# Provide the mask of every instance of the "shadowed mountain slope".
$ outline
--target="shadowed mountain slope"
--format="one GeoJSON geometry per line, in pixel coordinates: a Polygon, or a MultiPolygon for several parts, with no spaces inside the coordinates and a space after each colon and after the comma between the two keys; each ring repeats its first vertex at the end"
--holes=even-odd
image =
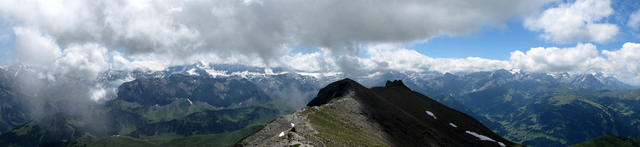
{"type": "Polygon", "coordinates": [[[317,96],[306,107],[291,114],[279,118],[266,125],[262,130],[236,144],[238,146],[277,146],[300,145],[339,146],[444,146],[511,146],[518,145],[502,138],[471,117],[465,114],[445,106],[427,97],[409,89],[400,81],[388,81],[384,87],[367,88],[350,79],[345,79],[330,84],[320,90],[317,96]]]}

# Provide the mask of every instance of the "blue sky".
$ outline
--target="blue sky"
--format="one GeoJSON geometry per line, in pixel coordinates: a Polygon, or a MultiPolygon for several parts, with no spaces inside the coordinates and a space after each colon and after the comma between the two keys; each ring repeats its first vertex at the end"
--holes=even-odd
{"type": "MultiPolygon", "coordinates": [[[[505,28],[485,27],[467,35],[446,36],[439,36],[424,42],[412,44],[408,48],[417,50],[421,53],[434,57],[453,58],[478,57],[501,60],[505,60],[509,58],[509,54],[514,51],[519,50],[524,51],[534,47],[568,47],[575,46],[575,43],[555,43],[542,39],[539,32],[527,30],[523,25],[521,20],[511,20],[506,22],[505,28]]],[[[627,19],[632,12],[640,7],[640,1],[630,0],[620,0],[612,5],[617,7],[615,16],[611,16],[608,21],[616,23],[621,29],[618,35],[611,41],[604,43],[595,43],[599,50],[618,50],[625,42],[636,42],[640,41],[640,32],[632,29],[626,25],[627,19]]]]}
{"type": "Polygon", "coordinates": [[[15,37],[12,31],[12,28],[10,24],[2,19],[0,19],[0,63],[5,62],[7,62],[7,60],[11,60],[14,48],[15,37]]]}
{"type": "MultiPolygon", "coordinates": [[[[412,44],[407,48],[415,49],[421,53],[434,57],[451,58],[479,57],[491,59],[507,60],[511,52],[518,50],[525,51],[534,47],[568,47],[575,46],[575,43],[571,44],[568,43],[562,44],[546,41],[540,38],[538,32],[526,30],[520,22],[514,21],[509,21],[505,28],[495,28],[487,27],[468,35],[448,36],[439,36],[424,42],[412,44]]],[[[617,50],[626,42],[638,42],[640,38],[634,35],[632,30],[623,24],[617,24],[624,27],[622,31],[617,35],[615,40],[605,43],[595,43],[599,50],[617,50]]]]}
{"type": "Polygon", "coordinates": [[[509,21],[504,28],[499,28],[485,27],[480,30],[464,36],[439,36],[422,43],[417,43],[408,47],[409,48],[418,50],[419,52],[433,57],[454,58],[479,57],[491,59],[504,60],[509,58],[510,52],[517,50],[527,50],[532,47],[544,46],[548,46],[549,44],[539,38],[537,33],[526,30],[521,23],[514,21],[509,21]]]}
{"type": "MultiPolygon", "coordinates": [[[[415,49],[421,53],[434,57],[452,58],[479,57],[491,59],[504,60],[508,59],[510,53],[516,50],[526,51],[530,48],[537,47],[568,47],[575,46],[575,43],[555,43],[539,38],[539,32],[528,30],[523,26],[522,20],[516,19],[511,19],[505,23],[505,27],[501,28],[489,27],[485,27],[467,35],[447,36],[439,36],[425,42],[412,44],[407,48],[415,49]]],[[[640,9],[640,1],[636,0],[614,0],[611,5],[614,10],[614,14],[608,17],[606,21],[617,24],[621,29],[619,34],[611,41],[604,43],[595,43],[599,50],[618,50],[625,42],[636,42],[640,41],[640,32],[629,27],[626,24],[631,13],[640,9]]],[[[565,0],[564,2],[574,2],[565,0]]],[[[552,7],[555,5],[550,5],[547,7],[552,7]]]]}

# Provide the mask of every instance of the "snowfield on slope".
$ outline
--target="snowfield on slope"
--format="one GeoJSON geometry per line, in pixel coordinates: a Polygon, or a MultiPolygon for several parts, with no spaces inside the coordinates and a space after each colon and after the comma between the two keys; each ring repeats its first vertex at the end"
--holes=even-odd
{"type": "Polygon", "coordinates": [[[455,128],[457,128],[457,125],[453,124],[454,123],[449,123],[449,125],[455,128]]]}
{"type": "MultiPolygon", "coordinates": [[[[486,136],[479,134],[475,132],[469,131],[468,130],[464,132],[466,133],[476,137],[481,140],[486,141],[496,142],[496,141],[486,136]]],[[[497,142],[499,145],[503,147],[506,146],[505,144],[501,142],[497,142]]]]}
{"type": "Polygon", "coordinates": [[[430,111],[425,111],[426,113],[435,119],[437,119],[435,115],[430,111]]]}

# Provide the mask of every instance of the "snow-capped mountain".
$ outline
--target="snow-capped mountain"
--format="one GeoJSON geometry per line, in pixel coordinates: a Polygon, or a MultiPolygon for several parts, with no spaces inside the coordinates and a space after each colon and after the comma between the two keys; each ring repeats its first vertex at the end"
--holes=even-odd
{"type": "Polygon", "coordinates": [[[430,71],[424,72],[398,71],[389,70],[385,71],[378,71],[365,75],[351,75],[339,73],[306,72],[296,71],[289,71],[279,68],[273,68],[255,67],[243,65],[225,64],[211,64],[201,62],[190,65],[174,66],[161,71],[153,71],[135,70],[130,72],[120,71],[107,71],[100,76],[100,81],[105,82],[110,81],[121,80],[125,81],[140,78],[146,78],[155,77],[160,78],[167,77],[174,74],[179,74],[212,78],[238,78],[247,79],[258,84],[262,83],[265,87],[274,87],[279,84],[295,82],[317,89],[321,86],[343,78],[351,78],[369,87],[384,85],[380,81],[397,79],[405,81],[408,86],[418,90],[431,91],[438,94],[449,95],[456,95],[481,90],[488,87],[516,82],[521,84],[522,88],[530,87],[525,83],[535,84],[564,85],[574,88],[594,89],[598,90],[605,89],[628,89],[633,87],[620,81],[615,78],[602,73],[589,73],[585,74],[560,72],[562,73],[550,73],[530,72],[515,70],[501,70],[480,72],[442,73],[430,71]],[[277,79],[281,82],[272,82],[277,79]]]}
{"type": "MultiPolygon", "coordinates": [[[[152,124],[147,124],[140,122],[116,122],[144,127],[128,135],[148,135],[160,128],[167,128],[160,121],[190,117],[213,119],[210,115],[190,115],[213,111],[225,114],[247,111],[265,112],[245,114],[259,116],[265,114],[272,118],[281,112],[295,110],[304,106],[317,94],[320,89],[331,82],[344,78],[350,78],[366,87],[377,87],[385,85],[385,80],[401,80],[409,88],[457,110],[468,114],[499,134],[518,132],[518,130],[505,130],[501,122],[527,122],[529,115],[513,120],[501,116],[513,116],[509,110],[517,110],[525,106],[538,106],[538,101],[544,101],[558,92],[569,94],[586,89],[597,94],[604,89],[622,89],[631,87],[610,76],[600,73],[577,74],[573,73],[541,73],[512,70],[503,70],[479,72],[453,73],[397,71],[389,70],[372,72],[366,75],[352,75],[333,72],[311,72],[293,71],[277,68],[267,68],[228,64],[209,64],[201,62],[195,64],[169,67],[161,71],[141,70],[126,71],[118,70],[108,70],[99,74],[96,79],[78,78],[84,75],[70,73],[64,74],[48,71],[43,68],[22,65],[10,66],[0,69],[0,97],[3,101],[3,109],[10,115],[4,115],[1,119],[11,123],[0,123],[0,127],[5,130],[14,128],[31,120],[59,112],[86,112],[81,110],[95,110],[81,107],[101,107],[101,103],[94,103],[94,97],[104,97],[99,101],[111,108],[123,109],[114,112],[113,117],[128,117],[114,120],[128,120],[149,119],[152,124]],[[277,107],[277,109],[264,109],[256,107],[266,104],[277,107]],[[170,109],[173,115],[155,115],[170,109]],[[123,116],[121,112],[132,113],[141,117],[123,116]],[[38,114],[43,111],[48,114],[38,114]],[[33,108],[40,108],[44,110],[37,110],[33,108]]],[[[546,111],[536,111],[524,109],[531,117],[546,111]]],[[[248,117],[247,122],[263,120],[259,117],[248,117]]],[[[632,98],[621,104],[635,104],[632,98]]],[[[170,125],[183,123],[174,120],[170,125]]],[[[544,107],[556,108],[550,103],[544,107]]],[[[192,134],[193,130],[181,133],[192,134]]],[[[553,126],[551,122],[543,125],[553,126]]],[[[559,119],[566,116],[554,116],[559,119]]],[[[244,125],[232,129],[241,129],[244,125]]],[[[525,138],[519,141],[531,141],[525,138]]],[[[633,110],[638,107],[628,107],[633,110]]],[[[628,118],[638,118],[633,115],[628,118]]],[[[579,118],[574,121],[584,121],[579,118]]],[[[593,95],[584,95],[588,98],[593,95]]],[[[583,103],[570,103],[578,105],[583,103]]],[[[205,125],[209,123],[196,124],[205,125]]]]}
{"type": "MultiPolygon", "coordinates": [[[[598,90],[605,89],[628,89],[633,87],[622,82],[611,76],[601,73],[547,73],[529,72],[517,70],[501,70],[480,72],[442,73],[430,71],[423,72],[401,71],[390,70],[373,72],[367,75],[350,75],[337,72],[314,72],[290,71],[280,68],[268,68],[234,64],[214,64],[199,62],[194,64],[169,67],[160,71],[155,71],[138,69],[130,71],[116,70],[108,70],[99,74],[93,85],[99,89],[106,89],[107,97],[113,98],[114,90],[123,83],[141,78],[165,78],[177,74],[207,78],[219,78],[246,79],[258,85],[265,91],[277,91],[288,90],[292,88],[311,92],[330,82],[345,78],[351,78],[368,87],[385,85],[379,81],[392,80],[403,80],[410,88],[432,95],[459,95],[509,83],[524,89],[536,86],[532,85],[563,85],[573,88],[594,89],[598,90]]],[[[43,83],[51,83],[60,78],[61,74],[26,65],[15,65],[1,68],[0,70],[16,77],[30,76],[43,83]]],[[[303,94],[308,101],[312,96],[308,94],[303,94]]],[[[62,78],[70,81],[74,78],[62,78]]]]}

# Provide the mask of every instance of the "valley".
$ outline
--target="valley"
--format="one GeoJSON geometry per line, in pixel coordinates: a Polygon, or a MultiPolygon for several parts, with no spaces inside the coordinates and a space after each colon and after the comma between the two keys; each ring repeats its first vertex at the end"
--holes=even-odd
{"type": "MultiPolygon", "coordinates": [[[[37,97],[16,89],[19,84],[12,83],[11,70],[27,70],[16,67],[3,69],[2,78],[2,121],[6,128],[0,136],[0,145],[34,146],[46,144],[68,146],[117,146],[121,145],[144,146],[229,146],[261,129],[268,122],[279,122],[283,115],[294,115],[303,118],[304,126],[314,126],[311,131],[319,131],[324,133],[309,136],[303,128],[295,128],[299,132],[297,142],[308,144],[326,143],[331,142],[338,146],[350,143],[388,146],[399,143],[393,134],[378,133],[386,128],[374,123],[353,123],[376,118],[381,119],[399,114],[386,114],[379,116],[361,115],[374,113],[361,107],[368,106],[357,99],[343,100],[336,104],[314,108],[320,104],[315,100],[323,96],[321,88],[348,75],[316,76],[287,72],[276,69],[268,74],[265,69],[238,65],[211,65],[199,63],[194,65],[178,66],[157,72],[125,72],[113,71],[104,73],[100,78],[102,83],[130,79],[114,88],[114,98],[100,103],[78,102],[73,99],[58,99],[26,105],[17,105],[19,101],[28,101],[37,97]],[[86,104],[83,113],[68,113],[68,108],[53,108],[45,113],[28,111],[28,106],[35,104],[50,106],[66,102],[73,104],[86,104]],[[355,108],[342,108],[342,105],[362,105],[355,108]],[[357,134],[378,134],[365,136],[357,134]],[[352,138],[342,141],[338,138],[352,138]],[[336,135],[342,137],[328,139],[336,135]]],[[[639,110],[640,91],[611,78],[596,74],[581,75],[532,73],[497,70],[499,71],[449,74],[382,71],[366,76],[353,76],[353,82],[362,83],[362,87],[371,87],[376,96],[393,105],[376,107],[406,108],[420,99],[433,99],[433,103],[443,103],[442,107],[449,107],[457,113],[465,113],[478,124],[470,125],[441,123],[442,127],[457,127],[487,128],[482,131],[470,131],[484,135],[492,134],[492,140],[503,138],[502,143],[512,142],[528,146],[565,146],[579,143],[604,135],[624,136],[634,138],[640,137],[639,110]],[[384,83],[385,80],[402,80],[400,89],[411,89],[414,93],[429,97],[403,101],[397,98],[398,92],[387,93],[385,88],[375,88],[379,86],[393,87],[394,83],[384,83]]],[[[434,118],[445,119],[453,114],[444,115],[434,110],[434,118]]],[[[422,117],[429,116],[422,110],[413,113],[422,117]]],[[[468,140],[473,140],[473,135],[463,132],[468,140]]],[[[51,90],[45,87],[42,91],[51,90]]]]}

